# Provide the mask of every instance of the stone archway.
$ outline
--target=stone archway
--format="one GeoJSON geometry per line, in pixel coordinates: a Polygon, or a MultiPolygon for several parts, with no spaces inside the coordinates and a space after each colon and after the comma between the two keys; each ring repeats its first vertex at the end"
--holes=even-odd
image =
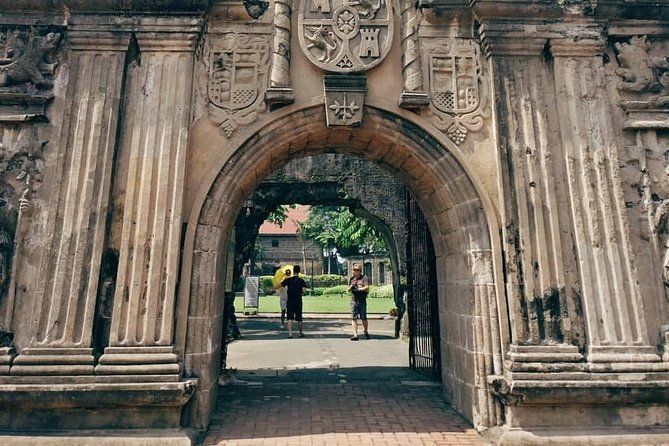
{"type": "Polygon", "coordinates": [[[487,376],[501,372],[502,342],[500,328],[505,322],[505,302],[499,302],[494,267],[501,255],[496,237],[497,225],[492,208],[453,149],[413,122],[379,109],[366,107],[363,124],[358,128],[327,128],[322,105],[298,110],[285,109],[240,145],[222,165],[193,208],[184,246],[182,281],[178,306],[177,348],[183,351],[186,374],[198,377],[198,389],[184,418],[184,424],[201,429],[205,428],[216,399],[225,277],[229,238],[239,209],[261,180],[275,168],[294,158],[328,152],[347,153],[380,163],[393,171],[418,199],[432,233],[436,253],[443,368],[442,374],[445,397],[479,429],[501,424],[501,411],[487,387],[487,376]]]}

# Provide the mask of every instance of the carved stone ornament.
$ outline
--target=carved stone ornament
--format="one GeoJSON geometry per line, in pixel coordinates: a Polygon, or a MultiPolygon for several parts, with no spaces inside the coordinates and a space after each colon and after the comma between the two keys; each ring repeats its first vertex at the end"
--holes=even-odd
{"type": "Polygon", "coordinates": [[[578,15],[592,15],[597,7],[597,0],[557,0],[558,5],[564,10],[571,14],[578,15]]]}
{"type": "Polygon", "coordinates": [[[53,77],[58,64],[56,56],[61,40],[61,34],[54,32],[39,32],[35,29],[28,30],[14,29],[0,31],[0,121],[25,121],[37,117],[44,116],[46,104],[52,97],[50,90],[53,86],[53,77]]]}
{"type": "Polygon", "coordinates": [[[620,67],[615,71],[621,78],[618,85],[618,89],[631,99],[648,102],[650,106],[669,107],[669,57],[651,55],[652,46],[644,35],[630,38],[629,43],[616,43],[615,47],[620,67]]]}
{"type": "Polygon", "coordinates": [[[480,53],[478,45],[473,40],[452,38],[450,39],[428,39],[422,44],[425,49],[424,70],[428,75],[429,94],[431,100],[430,111],[433,116],[433,122],[439,129],[445,132],[456,145],[463,144],[469,132],[475,132],[481,130],[483,126],[483,114],[481,110],[484,97],[484,88],[482,80],[482,68],[480,62],[480,53]]]}
{"type": "Polygon", "coordinates": [[[53,57],[59,45],[61,36],[57,33],[50,32],[43,36],[38,34],[34,31],[9,30],[0,35],[0,87],[21,86],[28,88],[35,87],[31,90],[52,88],[53,84],[52,76],[58,63],[53,57]]]}
{"type": "Polygon", "coordinates": [[[270,52],[269,36],[260,34],[229,33],[212,42],[209,57],[209,78],[207,87],[209,103],[209,114],[212,120],[220,125],[221,132],[229,139],[241,125],[249,125],[257,119],[258,113],[266,109],[264,98],[264,93],[267,88],[270,52]]]}
{"type": "Polygon", "coordinates": [[[326,112],[326,122],[327,126],[355,126],[360,124],[362,120],[363,108],[366,85],[366,80],[364,76],[350,75],[351,76],[331,75],[326,75],[324,79],[325,100],[326,112]]]}
{"type": "Polygon", "coordinates": [[[385,0],[302,0],[299,14],[298,31],[300,45],[309,60],[323,70],[340,73],[353,73],[365,71],[379,64],[387,54],[392,44],[393,22],[392,2],[385,0]]]}

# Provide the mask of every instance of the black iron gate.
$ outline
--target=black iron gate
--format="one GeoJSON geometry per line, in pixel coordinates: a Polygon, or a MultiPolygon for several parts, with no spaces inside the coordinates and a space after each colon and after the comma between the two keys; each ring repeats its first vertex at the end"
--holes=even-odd
{"type": "Polygon", "coordinates": [[[441,378],[440,348],[439,341],[440,336],[438,308],[435,251],[427,223],[415,197],[407,190],[406,211],[407,229],[408,234],[407,243],[407,297],[410,337],[409,344],[410,368],[438,380],[441,378]]]}

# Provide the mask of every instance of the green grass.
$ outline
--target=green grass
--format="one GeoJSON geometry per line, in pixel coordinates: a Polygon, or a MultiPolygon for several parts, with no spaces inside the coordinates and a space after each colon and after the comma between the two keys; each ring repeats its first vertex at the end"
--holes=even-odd
{"type": "MultiPolygon", "coordinates": [[[[349,303],[351,298],[347,295],[322,295],[320,296],[304,296],[303,301],[304,306],[302,310],[306,313],[350,313],[349,303]]],[[[395,307],[393,299],[389,298],[367,298],[367,312],[370,314],[387,314],[390,309],[395,307]]],[[[280,313],[280,309],[278,296],[271,296],[260,296],[259,301],[259,312],[264,313],[280,313]]],[[[235,308],[236,312],[241,312],[245,309],[243,305],[244,301],[243,296],[237,296],[235,300],[235,308]]]]}

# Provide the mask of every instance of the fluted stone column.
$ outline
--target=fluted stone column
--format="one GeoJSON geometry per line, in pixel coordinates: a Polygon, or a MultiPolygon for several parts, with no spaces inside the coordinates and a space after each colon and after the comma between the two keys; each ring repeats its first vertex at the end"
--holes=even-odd
{"type": "Polygon", "coordinates": [[[119,259],[109,343],[96,368],[96,374],[171,375],[174,379],[180,370],[172,345],[176,288],[178,281],[184,187],[195,40],[198,28],[195,23],[186,23],[168,32],[136,34],[141,62],[128,71],[127,90],[120,150],[127,158],[127,172],[120,180],[124,185],[123,211],[119,259]]]}
{"type": "Polygon", "coordinates": [[[619,143],[613,130],[610,106],[607,96],[603,62],[604,40],[590,35],[584,35],[577,38],[551,40],[561,138],[566,158],[570,206],[579,264],[582,298],[587,324],[587,359],[591,362],[643,362],[661,360],[649,342],[638,281],[637,269],[629,235],[629,226],[622,189],[618,157],[619,143]]]}
{"type": "Polygon", "coordinates": [[[552,73],[542,54],[547,39],[538,35],[505,29],[507,25],[485,23],[482,28],[484,46],[488,54],[494,81],[495,110],[498,134],[502,218],[505,231],[503,238],[506,262],[507,285],[512,323],[512,343],[507,356],[515,362],[569,362],[583,360],[576,344],[583,343],[578,304],[579,287],[569,214],[564,161],[561,152],[552,85],[552,73]]]}
{"type": "Polygon", "coordinates": [[[71,50],[65,112],[57,145],[56,165],[54,169],[53,194],[47,202],[45,229],[47,242],[41,258],[36,295],[32,316],[33,335],[29,345],[15,360],[10,371],[11,375],[73,375],[93,373],[92,330],[102,253],[104,245],[109,198],[125,58],[129,37],[127,33],[108,33],[74,28],[68,31],[68,43],[71,50]]]}

